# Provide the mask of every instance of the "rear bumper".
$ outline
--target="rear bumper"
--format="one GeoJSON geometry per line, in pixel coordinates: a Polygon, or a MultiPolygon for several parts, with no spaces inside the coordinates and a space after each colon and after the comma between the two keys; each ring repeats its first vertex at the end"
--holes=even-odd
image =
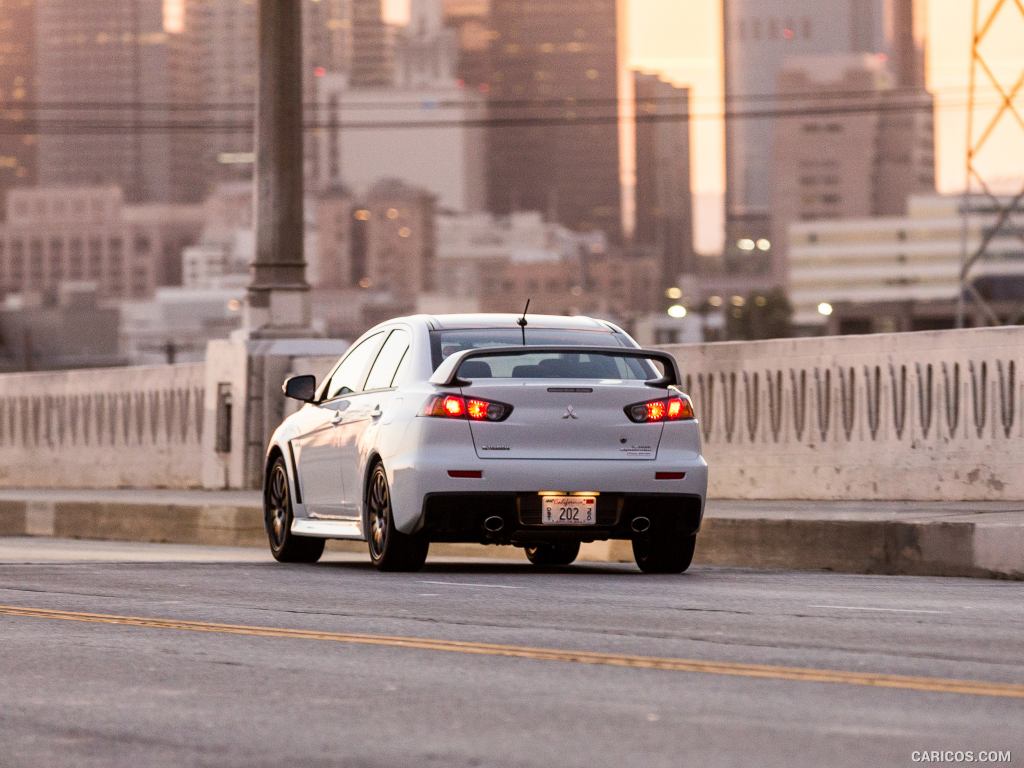
{"type": "MultiPolygon", "coordinates": [[[[604,498],[603,505],[614,500],[619,518],[601,531],[594,539],[618,538],[627,515],[636,514],[634,507],[642,497],[677,499],[680,503],[663,506],[658,502],[659,515],[677,514],[692,518],[696,507],[696,526],[700,523],[707,486],[707,465],[699,454],[661,451],[657,460],[484,460],[442,447],[433,453],[427,450],[386,463],[390,476],[393,510],[397,527],[406,534],[421,530],[431,524],[440,532],[434,519],[428,520],[428,512],[437,509],[469,509],[486,505],[482,512],[487,513],[492,506],[504,515],[519,515],[542,490],[568,492],[595,491],[604,498]],[[449,476],[449,470],[480,470],[480,478],[454,478],[449,476]],[[685,473],[682,479],[657,479],[658,472],[685,473]],[[455,499],[443,504],[437,499],[455,499]]],[[[559,534],[562,529],[539,525],[534,533],[559,534]]],[[[506,521],[506,532],[511,524],[529,526],[517,517],[506,521]]],[[[568,529],[566,535],[579,535],[589,531],[580,528],[568,529]]],[[[598,534],[595,526],[588,532],[598,534]]],[[[480,536],[466,540],[478,541],[480,536]]]]}
{"type": "Polygon", "coordinates": [[[584,542],[611,539],[631,539],[640,535],[631,527],[638,518],[645,518],[644,536],[689,535],[698,532],[702,518],[703,500],[701,496],[668,493],[658,494],[602,494],[599,499],[595,525],[579,526],[554,526],[541,524],[540,496],[535,492],[516,493],[450,493],[430,494],[426,497],[421,529],[431,541],[452,542],[470,542],[525,545],[560,540],[570,540],[584,542]],[[500,527],[494,518],[501,518],[500,527]]]}

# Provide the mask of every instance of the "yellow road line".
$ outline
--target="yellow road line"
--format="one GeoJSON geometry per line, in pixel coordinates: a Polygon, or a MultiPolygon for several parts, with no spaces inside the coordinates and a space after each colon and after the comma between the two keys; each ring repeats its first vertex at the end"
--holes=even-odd
{"type": "Polygon", "coordinates": [[[342,633],[171,619],[100,614],[0,605],[0,616],[32,618],[261,637],[310,640],[435,651],[669,671],[807,682],[830,683],[943,693],[1024,699],[1024,685],[992,682],[842,671],[835,670],[654,657],[412,637],[342,633]]]}

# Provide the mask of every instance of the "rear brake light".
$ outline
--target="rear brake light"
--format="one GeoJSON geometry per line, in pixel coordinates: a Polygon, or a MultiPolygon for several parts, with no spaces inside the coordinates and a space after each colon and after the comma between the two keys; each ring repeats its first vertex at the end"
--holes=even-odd
{"type": "Polygon", "coordinates": [[[680,396],[663,399],[657,399],[628,406],[624,409],[626,414],[632,422],[639,423],[690,420],[695,419],[692,404],[688,397],[680,396]]]}
{"type": "Polygon", "coordinates": [[[420,415],[424,416],[496,422],[503,421],[511,414],[513,407],[507,404],[476,398],[466,398],[460,395],[452,394],[439,394],[428,399],[423,408],[420,415]]]}

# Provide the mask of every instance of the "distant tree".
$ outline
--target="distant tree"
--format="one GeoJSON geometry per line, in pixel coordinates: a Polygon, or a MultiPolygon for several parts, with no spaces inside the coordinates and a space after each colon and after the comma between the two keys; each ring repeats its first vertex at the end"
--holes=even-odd
{"type": "Polygon", "coordinates": [[[752,340],[788,337],[792,335],[792,320],[793,308],[783,289],[774,289],[764,293],[752,293],[746,297],[741,306],[729,306],[726,310],[726,328],[728,338],[732,340],[752,340]]]}

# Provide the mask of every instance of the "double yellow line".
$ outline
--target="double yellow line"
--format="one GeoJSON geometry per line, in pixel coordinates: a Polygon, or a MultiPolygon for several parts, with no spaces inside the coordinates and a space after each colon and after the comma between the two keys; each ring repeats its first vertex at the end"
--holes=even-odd
{"type": "Polygon", "coordinates": [[[181,620],[75,612],[6,605],[0,605],[0,616],[71,621],[100,624],[284,639],[307,640],[469,654],[678,672],[683,672],[805,682],[828,683],[942,693],[1009,698],[1024,698],[1024,685],[966,680],[854,672],[835,670],[654,657],[412,637],[342,633],[181,620]]]}

